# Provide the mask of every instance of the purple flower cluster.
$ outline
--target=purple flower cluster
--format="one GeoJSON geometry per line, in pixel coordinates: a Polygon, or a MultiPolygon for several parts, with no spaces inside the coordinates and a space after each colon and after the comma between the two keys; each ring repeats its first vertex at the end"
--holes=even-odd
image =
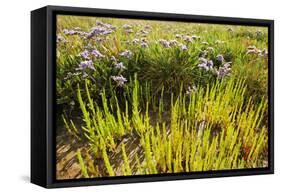
{"type": "Polygon", "coordinates": [[[88,50],[85,50],[81,52],[80,55],[81,57],[87,60],[89,59],[89,54],[90,54],[88,50]]]}
{"type": "Polygon", "coordinates": [[[166,48],[170,48],[170,42],[164,39],[160,39],[159,42],[162,46],[166,48]]]}
{"type": "Polygon", "coordinates": [[[267,53],[266,49],[261,50],[261,49],[256,48],[256,46],[252,45],[254,46],[250,46],[246,49],[248,49],[247,54],[253,54],[257,55],[261,57],[267,57],[268,55],[268,51],[267,53]]]}
{"type": "Polygon", "coordinates": [[[181,43],[177,43],[179,42],[176,40],[169,40],[169,41],[164,39],[160,39],[158,42],[164,47],[166,48],[170,48],[174,46],[178,46],[182,51],[184,51],[188,49],[186,45],[181,43]]]}
{"type": "Polygon", "coordinates": [[[204,70],[208,71],[213,69],[213,61],[211,60],[208,61],[208,60],[202,57],[199,58],[199,62],[198,66],[200,69],[204,69],[204,70]]]}
{"type": "Polygon", "coordinates": [[[82,70],[82,71],[88,68],[88,69],[95,70],[94,66],[93,65],[93,61],[91,60],[87,60],[85,61],[81,61],[79,65],[78,64],[78,68],[75,69],[78,70],[82,70]]]}
{"type": "Polygon", "coordinates": [[[224,63],[224,59],[223,55],[220,54],[216,56],[216,59],[217,61],[222,63],[223,61],[224,63]]]}
{"type": "Polygon", "coordinates": [[[129,34],[132,33],[134,33],[133,29],[125,29],[125,32],[129,34]]]}
{"type": "Polygon", "coordinates": [[[99,52],[96,48],[94,48],[91,53],[97,58],[102,58],[105,56],[99,52]]]}
{"type": "Polygon", "coordinates": [[[146,48],[148,47],[148,44],[145,42],[141,42],[140,45],[141,47],[146,48]]]}
{"type": "Polygon", "coordinates": [[[118,69],[123,70],[127,68],[122,64],[124,63],[120,62],[115,64],[115,68],[118,69]]]}
{"type": "Polygon", "coordinates": [[[126,51],[121,52],[119,55],[123,57],[130,58],[131,58],[132,54],[133,53],[129,50],[124,50],[126,51]]]}
{"type": "Polygon", "coordinates": [[[181,38],[186,42],[191,43],[193,42],[193,38],[187,35],[185,35],[181,38]]]}
{"type": "Polygon", "coordinates": [[[127,24],[124,24],[123,27],[124,29],[129,30],[127,29],[132,29],[132,26],[127,24]]]}
{"type": "Polygon", "coordinates": [[[99,52],[96,48],[92,49],[92,51],[90,52],[88,51],[92,48],[90,47],[86,47],[86,49],[79,54],[83,59],[88,60],[92,57],[90,56],[94,56],[97,60],[97,58],[102,58],[105,56],[99,52]]]}
{"type": "Polygon", "coordinates": [[[90,32],[87,33],[87,38],[91,38],[95,36],[103,35],[107,35],[113,33],[116,28],[117,27],[115,27],[110,24],[106,24],[99,21],[98,21],[96,26],[92,28],[91,28],[90,32]]]}
{"type": "Polygon", "coordinates": [[[145,39],[142,39],[142,40],[135,38],[137,39],[133,39],[132,42],[134,44],[139,44],[141,47],[146,48],[148,47],[148,45],[145,39]]]}
{"type": "Polygon", "coordinates": [[[188,49],[187,46],[181,43],[178,45],[181,50],[184,51],[188,49]]]}
{"type": "Polygon", "coordinates": [[[231,70],[230,65],[231,63],[229,62],[227,63],[226,63],[221,67],[218,68],[220,69],[215,69],[214,73],[220,78],[223,78],[230,75],[231,70]]]}
{"type": "Polygon", "coordinates": [[[102,21],[98,21],[97,20],[96,25],[99,26],[109,29],[114,30],[116,30],[116,27],[110,24],[101,22],[102,21]]]}
{"type": "Polygon", "coordinates": [[[72,29],[64,29],[63,32],[65,35],[72,35],[77,34],[77,31],[76,31],[72,29]]]}
{"type": "Polygon", "coordinates": [[[97,27],[93,27],[90,31],[87,36],[87,38],[91,38],[95,36],[102,35],[107,35],[112,33],[113,31],[113,30],[105,28],[106,27],[95,26],[97,27]]]}
{"type": "Polygon", "coordinates": [[[121,75],[119,76],[111,76],[111,77],[117,84],[117,85],[122,87],[122,85],[123,87],[126,81],[127,83],[127,79],[125,78],[121,75]]]}
{"type": "Polygon", "coordinates": [[[217,55],[216,59],[219,63],[219,64],[223,63],[223,65],[218,68],[218,69],[214,67],[214,64],[212,60],[207,60],[206,58],[202,57],[199,58],[199,62],[198,67],[203,70],[212,72],[212,73],[220,78],[223,78],[230,75],[231,69],[231,62],[224,62],[224,58],[223,55],[219,54],[220,55],[217,55]]]}
{"type": "Polygon", "coordinates": [[[84,36],[88,33],[81,31],[82,30],[78,27],[73,28],[75,29],[64,29],[63,32],[65,35],[75,35],[84,36]]]}

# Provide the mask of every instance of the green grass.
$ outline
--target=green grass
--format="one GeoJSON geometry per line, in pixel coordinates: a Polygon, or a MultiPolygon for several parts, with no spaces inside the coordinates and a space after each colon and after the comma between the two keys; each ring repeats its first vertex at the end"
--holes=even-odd
{"type": "MultiPolygon", "coordinates": [[[[140,109],[135,107],[138,102],[138,97],[136,97],[140,89],[136,76],[132,93],[134,99],[131,116],[130,118],[126,118],[128,114],[120,111],[116,113],[107,107],[112,107],[105,98],[103,102],[103,109],[93,102],[92,110],[85,110],[83,101],[80,99],[80,104],[84,117],[85,127],[83,127],[90,144],[95,146],[99,150],[95,153],[101,152],[109,176],[114,176],[114,173],[107,150],[114,152],[116,148],[115,142],[116,142],[125,135],[132,136],[138,136],[144,153],[144,160],[138,170],[147,174],[199,171],[220,170],[230,169],[249,168],[261,166],[264,159],[261,153],[266,150],[267,139],[266,132],[266,126],[262,125],[262,120],[267,108],[267,100],[262,100],[258,105],[254,105],[252,100],[244,101],[244,95],[246,90],[245,81],[233,79],[226,82],[222,80],[217,80],[215,84],[207,86],[207,89],[200,88],[188,98],[183,92],[177,96],[168,109],[170,112],[170,118],[163,122],[157,122],[153,124],[149,120],[148,107],[143,114],[140,109]],[[118,132],[118,126],[123,125],[124,120],[132,120],[129,124],[130,128],[123,133],[118,132]]],[[[122,144],[122,149],[124,164],[124,175],[132,175],[132,168],[128,160],[126,150],[124,144],[122,144]]],[[[78,98],[81,98],[80,90],[78,87],[78,98]]],[[[113,106],[119,107],[118,100],[113,106]]],[[[131,158],[139,160],[137,155],[131,158]]],[[[79,159],[80,163],[84,169],[83,163],[79,159]]],[[[161,114],[165,113],[160,111],[161,114]]]]}

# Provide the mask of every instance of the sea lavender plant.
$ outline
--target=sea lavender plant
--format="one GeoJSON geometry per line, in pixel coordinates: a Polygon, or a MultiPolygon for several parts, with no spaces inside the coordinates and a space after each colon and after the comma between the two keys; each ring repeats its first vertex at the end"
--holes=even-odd
{"type": "Polygon", "coordinates": [[[224,62],[224,58],[223,55],[219,54],[216,56],[216,60],[221,63],[224,62]]]}
{"type": "Polygon", "coordinates": [[[123,26],[124,29],[131,29],[133,27],[131,25],[125,24],[123,26]]]}
{"type": "Polygon", "coordinates": [[[223,78],[230,75],[231,69],[230,67],[231,63],[230,62],[226,63],[221,67],[219,67],[218,71],[217,69],[214,71],[216,75],[220,78],[223,78]]]}
{"type": "Polygon", "coordinates": [[[146,48],[148,47],[148,44],[145,42],[141,42],[140,45],[141,47],[146,48]]]}
{"type": "Polygon", "coordinates": [[[138,39],[133,39],[133,41],[131,41],[135,44],[139,43],[141,41],[138,39]]]}
{"type": "Polygon", "coordinates": [[[89,59],[89,54],[90,54],[88,50],[85,50],[81,52],[80,55],[81,57],[87,60],[89,59]]]}
{"type": "Polygon", "coordinates": [[[202,57],[201,58],[200,56],[199,61],[198,67],[201,69],[205,69],[204,70],[208,71],[212,69],[213,69],[213,61],[212,60],[206,61],[208,60],[202,57]]]}
{"type": "Polygon", "coordinates": [[[72,29],[64,29],[63,31],[65,35],[72,35],[77,34],[77,31],[76,31],[72,29]]]}
{"type": "Polygon", "coordinates": [[[111,76],[111,77],[117,84],[119,86],[123,87],[125,83],[126,81],[127,83],[127,79],[125,78],[121,75],[119,76],[111,76]]]}
{"type": "Polygon", "coordinates": [[[178,41],[177,43],[177,40],[171,40],[169,42],[170,44],[168,45],[173,46],[177,45],[178,41]]]}
{"type": "Polygon", "coordinates": [[[116,70],[117,69],[123,70],[127,68],[123,65],[123,63],[121,61],[120,63],[116,63],[115,66],[116,70]]]}
{"type": "Polygon", "coordinates": [[[181,50],[184,51],[188,49],[187,46],[181,43],[178,45],[181,50]]]}
{"type": "Polygon", "coordinates": [[[183,38],[183,40],[189,43],[192,43],[193,41],[192,37],[188,36],[189,35],[184,35],[183,38]]]}
{"type": "Polygon", "coordinates": [[[123,57],[130,58],[132,56],[132,52],[130,50],[126,50],[122,52],[119,54],[119,55],[123,57]]]}
{"type": "Polygon", "coordinates": [[[97,58],[102,58],[105,56],[102,54],[95,48],[96,49],[93,49],[91,53],[97,58]]]}
{"type": "Polygon", "coordinates": [[[81,61],[77,69],[76,67],[76,70],[86,70],[84,69],[88,68],[92,70],[96,70],[95,69],[93,65],[93,61],[91,60],[87,60],[85,61],[81,61]]]}
{"type": "Polygon", "coordinates": [[[162,39],[160,39],[159,42],[163,47],[168,48],[170,47],[170,42],[166,40],[162,39]]]}

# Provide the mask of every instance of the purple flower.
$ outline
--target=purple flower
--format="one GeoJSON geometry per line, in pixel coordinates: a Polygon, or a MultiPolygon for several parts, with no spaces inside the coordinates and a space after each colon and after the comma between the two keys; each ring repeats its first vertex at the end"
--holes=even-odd
{"type": "Polygon", "coordinates": [[[80,37],[84,37],[88,35],[88,33],[79,31],[77,31],[77,33],[80,37]]]}
{"type": "Polygon", "coordinates": [[[69,29],[71,30],[65,29],[63,31],[65,35],[73,35],[77,33],[75,30],[69,29]]]}
{"type": "Polygon", "coordinates": [[[93,65],[93,61],[92,60],[88,60],[86,61],[81,61],[77,69],[76,67],[76,70],[86,70],[84,69],[88,68],[92,70],[96,70],[95,69],[93,65]]]}
{"type": "Polygon", "coordinates": [[[142,42],[140,45],[142,46],[140,47],[147,48],[148,46],[148,44],[146,42],[142,42]]]}
{"type": "Polygon", "coordinates": [[[201,64],[198,64],[198,67],[201,69],[205,69],[207,72],[209,70],[209,66],[208,68],[207,64],[203,63],[199,63],[201,64]]]}
{"type": "Polygon", "coordinates": [[[115,66],[116,68],[121,70],[126,69],[126,68],[121,61],[120,63],[116,63],[115,66]]]}
{"type": "Polygon", "coordinates": [[[121,75],[119,76],[111,76],[111,77],[117,84],[117,85],[122,87],[122,85],[123,87],[126,81],[127,83],[127,79],[125,78],[121,75]]]}
{"type": "Polygon", "coordinates": [[[133,27],[131,25],[125,24],[123,26],[124,29],[131,29],[133,27]]]}
{"type": "Polygon", "coordinates": [[[93,27],[90,31],[87,36],[87,38],[91,38],[98,35],[102,35],[106,30],[106,28],[102,27],[93,27]]]}
{"type": "Polygon", "coordinates": [[[177,45],[177,40],[171,40],[169,41],[170,45],[170,46],[174,46],[177,45]]]}
{"type": "Polygon", "coordinates": [[[93,27],[88,34],[88,38],[92,38],[94,36],[103,35],[107,35],[113,33],[113,32],[116,28],[110,24],[107,24],[100,21],[97,21],[96,24],[98,26],[93,27]]]}
{"type": "Polygon", "coordinates": [[[131,41],[135,44],[139,43],[141,41],[138,39],[133,39],[133,41],[131,41]]]}
{"type": "Polygon", "coordinates": [[[100,34],[105,35],[107,35],[112,33],[114,31],[112,30],[106,30],[100,34]]]}
{"type": "Polygon", "coordinates": [[[216,75],[220,78],[223,78],[230,75],[231,69],[230,67],[231,63],[229,62],[227,63],[226,63],[221,67],[217,70],[218,69],[214,69],[214,71],[213,71],[215,75],[216,75]]]}
{"type": "Polygon", "coordinates": [[[213,67],[213,61],[211,60],[209,60],[207,64],[207,65],[211,70],[213,67]]]}
{"type": "Polygon", "coordinates": [[[125,32],[128,33],[132,33],[135,32],[131,29],[125,29],[125,32]]]}
{"type": "Polygon", "coordinates": [[[200,63],[207,64],[207,59],[206,59],[202,57],[200,57],[199,60],[200,63]]]}
{"type": "Polygon", "coordinates": [[[194,42],[193,41],[192,37],[185,35],[184,34],[183,39],[184,41],[192,43],[190,42],[194,42]]]}
{"type": "Polygon", "coordinates": [[[97,49],[93,49],[91,53],[97,58],[102,58],[105,56],[101,54],[97,49]]]}
{"type": "Polygon", "coordinates": [[[159,42],[162,46],[166,48],[170,48],[170,42],[166,40],[162,39],[160,39],[159,42]]]}
{"type": "Polygon", "coordinates": [[[223,62],[224,60],[224,59],[223,55],[220,54],[216,56],[216,60],[220,62],[223,62]]]}
{"type": "Polygon", "coordinates": [[[85,59],[89,59],[89,51],[88,50],[84,50],[84,51],[80,53],[80,56],[84,58],[85,59]]]}
{"type": "Polygon", "coordinates": [[[200,56],[199,61],[198,67],[201,69],[203,69],[207,71],[212,70],[213,66],[213,61],[212,60],[206,61],[208,60],[202,57],[201,58],[200,56]]]}
{"type": "Polygon", "coordinates": [[[181,43],[180,42],[179,47],[180,49],[184,51],[187,50],[187,46],[181,43]]]}
{"type": "Polygon", "coordinates": [[[122,52],[119,54],[119,55],[123,57],[130,58],[132,56],[132,52],[130,50],[126,50],[122,52]]]}
{"type": "Polygon", "coordinates": [[[99,26],[109,29],[114,30],[117,28],[115,27],[110,24],[101,22],[102,21],[97,21],[96,24],[98,26],[99,26]]]}

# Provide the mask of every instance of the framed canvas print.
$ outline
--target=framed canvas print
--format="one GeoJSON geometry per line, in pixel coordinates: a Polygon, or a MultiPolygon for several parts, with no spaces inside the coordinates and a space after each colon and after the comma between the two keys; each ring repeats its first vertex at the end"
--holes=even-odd
{"type": "Polygon", "coordinates": [[[265,174],[273,174],[273,53],[273,20],[250,19],[173,14],[83,8],[48,6],[31,12],[31,182],[49,188],[75,186],[171,180],[265,174]]]}

